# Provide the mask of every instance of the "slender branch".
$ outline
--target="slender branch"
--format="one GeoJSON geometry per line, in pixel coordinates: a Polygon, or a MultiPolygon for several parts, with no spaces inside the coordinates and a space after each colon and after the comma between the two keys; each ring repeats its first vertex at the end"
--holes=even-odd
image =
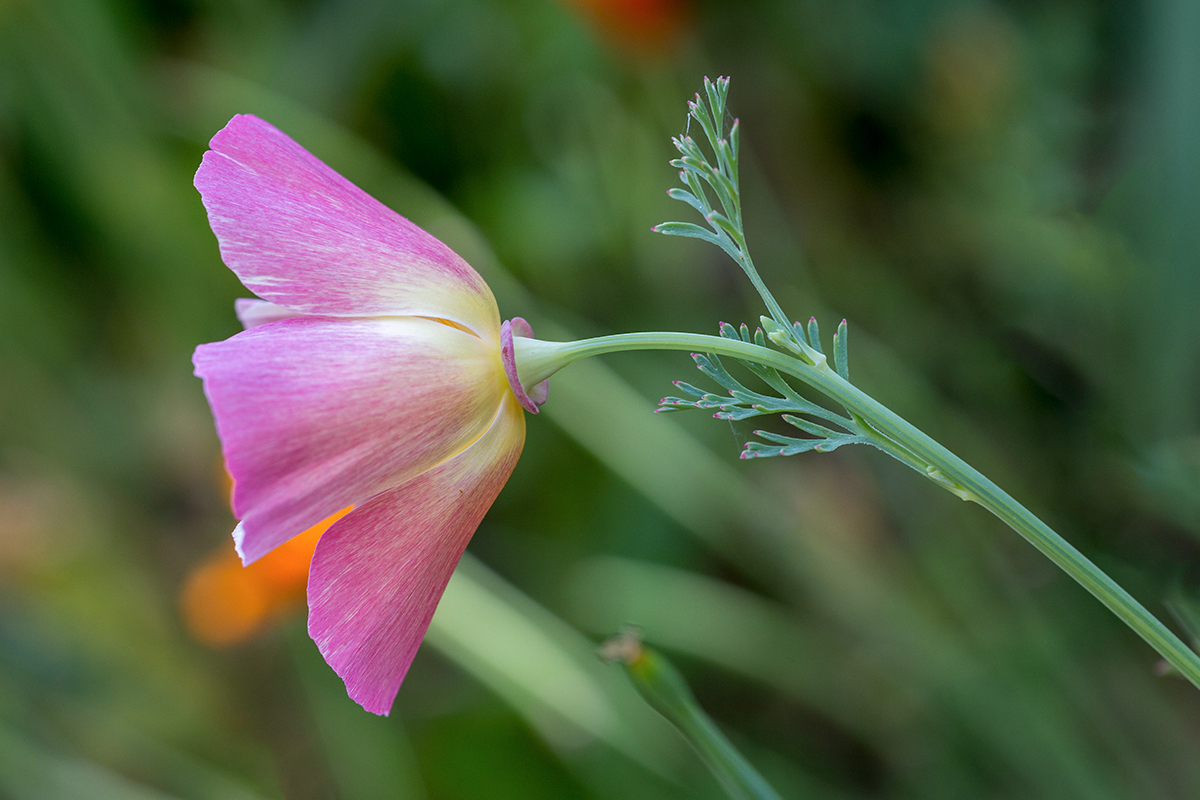
{"type": "Polygon", "coordinates": [[[842,405],[856,419],[863,421],[881,448],[923,473],[960,497],[978,503],[1024,537],[1130,627],[1195,686],[1200,689],[1200,656],[1095,564],[1006,492],[949,450],[841,377],[822,359],[814,366],[775,350],[750,343],[715,336],[668,332],[617,334],[567,343],[517,339],[517,363],[522,366],[522,383],[536,384],[567,364],[584,357],[631,350],[679,350],[728,356],[769,367],[797,378],[842,405]]]}

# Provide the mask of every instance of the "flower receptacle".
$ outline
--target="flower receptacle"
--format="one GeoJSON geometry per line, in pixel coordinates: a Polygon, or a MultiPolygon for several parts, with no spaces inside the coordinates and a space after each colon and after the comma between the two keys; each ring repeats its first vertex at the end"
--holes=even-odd
{"type": "Polygon", "coordinates": [[[582,354],[572,351],[574,342],[555,342],[514,335],[513,340],[515,366],[517,379],[524,391],[528,392],[531,387],[536,387],[564,367],[580,358],[582,354]]]}

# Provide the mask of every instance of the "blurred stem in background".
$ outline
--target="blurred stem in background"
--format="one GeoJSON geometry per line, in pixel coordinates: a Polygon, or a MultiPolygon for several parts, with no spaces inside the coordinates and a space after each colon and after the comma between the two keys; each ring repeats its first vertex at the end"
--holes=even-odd
{"type": "Polygon", "coordinates": [[[683,677],[663,655],[643,644],[637,628],[629,628],[607,641],[600,647],[600,655],[604,660],[623,664],[635,687],[644,699],[673,725],[697,752],[728,794],[737,800],[781,800],[777,793],[734,746],[699,705],[683,677]]]}

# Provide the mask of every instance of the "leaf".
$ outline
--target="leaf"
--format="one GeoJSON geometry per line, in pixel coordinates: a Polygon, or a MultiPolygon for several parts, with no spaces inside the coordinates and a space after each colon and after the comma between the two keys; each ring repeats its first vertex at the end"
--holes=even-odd
{"type": "Polygon", "coordinates": [[[685,399],[673,397],[665,397],[660,400],[655,412],[665,412],[684,411],[694,409],[699,407],[697,403],[689,401],[685,399]]]}
{"type": "Polygon", "coordinates": [[[677,222],[666,222],[655,226],[652,230],[660,234],[701,239],[721,246],[715,234],[693,223],[677,222]]]}
{"type": "Polygon", "coordinates": [[[808,337],[812,348],[819,353],[823,354],[821,343],[818,323],[815,316],[810,318],[807,328],[808,337]]]}
{"type": "Polygon", "coordinates": [[[815,451],[820,452],[830,452],[848,444],[872,444],[866,436],[835,433],[831,436],[805,439],[786,436],[765,431],[754,431],[755,435],[775,444],[771,445],[758,442],[747,442],[741,458],[751,458],[796,455],[805,452],[815,451]]]}
{"type": "Polygon", "coordinates": [[[689,101],[688,105],[691,116],[700,124],[710,142],[715,142],[718,137],[716,130],[716,125],[712,116],[709,111],[705,106],[701,97],[697,93],[695,101],[689,101]]]}
{"type": "Polygon", "coordinates": [[[846,381],[850,381],[848,365],[848,327],[847,322],[844,318],[839,324],[838,329],[833,338],[833,359],[836,372],[846,381]]]}
{"type": "Polygon", "coordinates": [[[676,187],[668,190],[668,196],[673,199],[685,202],[703,215],[708,213],[709,210],[703,202],[692,193],[684,189],[676,187]]]}
{"type": "Polygon", "coordinates": [[[786,422],[799,429],[814,436],[822,438],[835,438],[846,434],[789,414],[784,414],[782,417],[786,422]]]}
{"type": "Polygon", "coordinates": [[[739,421],[758,416],[762,416],[775,413],[755,406],[728,405],[714,415],[714,418],[733,421],[739,421]]]}
{"type": "Polygon", "coordinates": [[[723,387],[732,392],[744,388],[725,370],[718,357],[714,355],[692,354],[699,369],[723,387]]]}
{"type": "Polygon", "coordinates": [[[738,157],[740,138],[740,128],[738,120],[735,119],[731,127],[729,135],[730,165],[730,177],[736,184],[738,181],[738,157]]]}
{"type": "Polygon", "coordinates": [[[737,187],[723,172],[713,169],[710,176],[705,176],[717,193],[726,215],[737,223],[738,234],[741,235],[740,214],[740,208],[738,203],[739,193],[737,187]]]}
{"type": "Polygon", "coordinates": [[[727,217],[717,212],[713,211],[708,214],[706,218],[710,223],[719,228],[736,241],[741,235],[740,229],[727,217]]]}
{"type": "Polygon", "coordinates": [[[672,384],[685,393],[698,398],[703,397],[708,393],[692,385],[682,381],[674,381],[672,384]]]}
{"type": "Polygon", "coordinates": [[[746,444],[741,457],[748,458],[796,455],[814,450],[825,440],[815,439],[789,439],[790,443],[772,446],[758,442],[750,442],[746,444]]]}

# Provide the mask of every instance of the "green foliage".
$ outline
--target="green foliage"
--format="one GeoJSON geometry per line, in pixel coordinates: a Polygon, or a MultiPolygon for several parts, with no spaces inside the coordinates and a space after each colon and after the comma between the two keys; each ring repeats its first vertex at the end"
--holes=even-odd
{"type": "Polygon", "coordinates": [[[694,223],[668,222],[657,225],[652,230],[662,234],[700,239],[720,247],[739,265],[756,288],[776,322],[787,326],[787,318],[759,276],[750,257],[743,228],[738,166],[740,134],[738,120],[734,120],[726,133],[727,101],[730,81],[728,77],[720,77],[714,82],[705,77],[702,94],[696,94],[694,100],[688,102],[688,129],[693,121],[701,128],[708,142],[712,159],[688,133],[670,140],[681,156],[669,163],[680,170],[679,176],[686,189],[672,188],[667,196],[685,203],[700,213],[709,227],[708,231],[694,223]],[[712,196],[717,198],[721,210],[714,208],[712,196]]]}
{"type": "MultiPolygon", "coordinates": [[[[694,354],[693,358],[701,372],[726,389],[728,397],[712,394],[677,380],[675,385],[695,400],[667,397],[660,401],[659,411],[675,411],[695,408],[713,410],[715,419],[739,421],[758,416],[780,414],[785,422],[808,434],[810,438],[799,438],[758,430],[753,433],[774,444],[748,442],[742,454],[743,459],[796,454],[810,451],[829,452],[847,444],[877,444],[854,419],[831,411],[800,396],[777,370],[748,361],[740,361],[744,367],[777,392],[780,396],[770,396],[749,390],[726,370],[717,356],[694,354]],[[811,416],[839,426],[841,431],[795,416],[796,413],[811,416]]],[[[752,337],[746,324],[737,328],[724,322],[719,329],[722,337],[767,346],[762,328],[757,328],[752,337]]],[[[797,325],[796,336],[804,336],[808,347],[821,355],[818,326],[813,318],[806,331],[797,325]]],[[[839,374],[846,366],[844,343],[839,350],[839,374]]],[[[845,343],[845,320],[839,328],[841,342],[845,343]]]]}

